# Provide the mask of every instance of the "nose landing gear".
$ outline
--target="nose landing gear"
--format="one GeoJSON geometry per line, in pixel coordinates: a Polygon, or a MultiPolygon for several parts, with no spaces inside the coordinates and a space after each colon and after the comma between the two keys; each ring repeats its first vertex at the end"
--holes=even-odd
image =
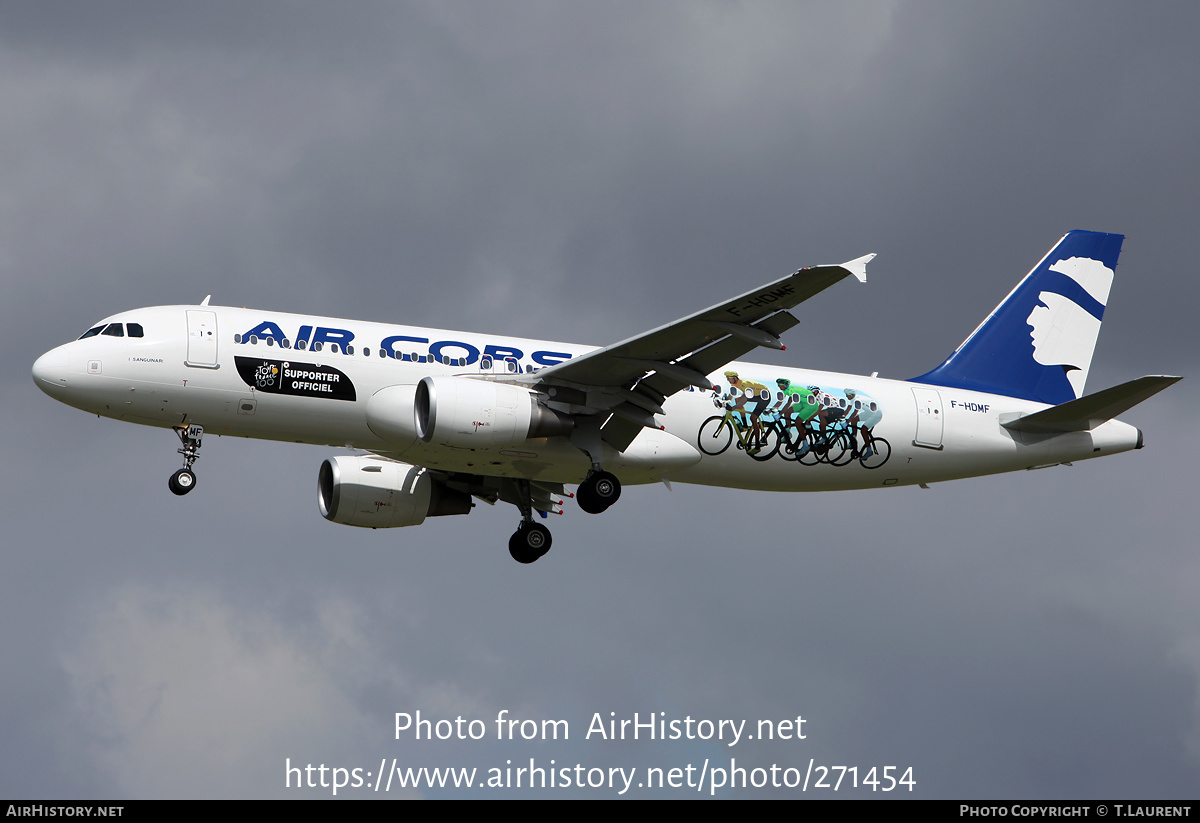
{"type": "Polygon", "coordinates": [[[175,426],[174,430],[179,437],[183,448],[177,449],[178,453],[184,456],[185,466],[170,477],[168,484],[172,493],[182,496],[188,493],[196,486],[196,476],[191,467],[197,459],[204,429],[200,425],[175,426]]]}

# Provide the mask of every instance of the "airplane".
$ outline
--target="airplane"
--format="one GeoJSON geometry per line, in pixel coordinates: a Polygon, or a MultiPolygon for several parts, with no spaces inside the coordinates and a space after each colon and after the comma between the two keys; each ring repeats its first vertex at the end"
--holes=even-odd
{"type": "Polygon", "coordinates": [[[1087,396],[1083,390],[1124,236],[1069,231],[942,365],[907,381],[736,362],[759,346],[784,350],[780,336],[799,322],[789,310],[848,276],[865,283],[870,254],[838,265],[808,267],[717,305],[605,348],[210,305],[163,306],[120,312],[37,359],[32,370],[36,386],[56,400],[97,415],[176,431],[184,464],[169,480],[170,491],[183,496],[196,487],[195,465],[204,433],[314,444],[367,452],[327,458],[318,471],[318,510],[333,523],[372,528],[419,526],[427,517],[468,514],[477,501],[513,503],[522,517],[508,545],[515,561],[532,564],[551,548],[551,531],[534,517],[561,513],[571,484],[580,509],[596,515],[617,503],[623,485],[676,482],[772,491],[848,490],[912,485],[1063,464],[1143,447],[1142,431],[1114,418],[1182,378],[1149,375],[1087,396]]]}

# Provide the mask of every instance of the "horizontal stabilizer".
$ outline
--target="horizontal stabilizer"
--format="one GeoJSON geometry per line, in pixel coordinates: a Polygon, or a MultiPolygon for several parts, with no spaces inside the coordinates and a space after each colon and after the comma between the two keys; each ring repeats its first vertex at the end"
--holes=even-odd
{"type": "Polygon", "coordinates": [[[1000,424],[1010,430],[1043,434],[1089,431],[1121,414],[1182,379],[1180,376],[1144,376],[1144,377],[1034,413],[1000,424]]]}

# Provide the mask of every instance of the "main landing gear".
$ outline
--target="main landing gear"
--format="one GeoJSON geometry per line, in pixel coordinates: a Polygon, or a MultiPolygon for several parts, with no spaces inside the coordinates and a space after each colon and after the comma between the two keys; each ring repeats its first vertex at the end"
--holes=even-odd
{"type": "Polygon", "coordinates": [[[185,466],[170,477],[168,484],[172,493],[182,496],[191,491],[197,482],[195,474],[192,470],[192,466],[197,459],[204,429],[199,425],[175,426],[174,430],[179,437],[183,447],[177,450],[185,458],[185,466]]]}
{"type": "Polygon", "coordinates": [[[522,515],[522,522],[509,540],[509,551],[513,559],[522,564],[530,564],[544,556],[552,546],[552,535],[547,527],[533,520],[533,498],[531,485],[527,479],[516,482],[517,502],[508,497],[509,502],[515,502],[522,515]]]}
{"type": "Polygon", "coordinates": [[[514,534],[510,537],[509,544],[510,555],[518,562],[524,564],[533,563],[547,553],[552,544],[552,535],[547,527],[531,520],[523,520],[514,534]]]}
{"type": "Polygon", "coordinates": [[[621,492],[621,486],[619,480],[612,474],[595,468],[578,488],[576,497],[580,507],[586,512],[593,514],[602,513],[619,499],[621,492]]]}
{"type": "MultiPolygon", "coordinates": [[[[522,520],[516,532],[509,538],[509,554],[518,562],[524,564],[533,563],[547,553],[553,543],[549,528],[533,520],[533,498],[529,480],[515,481],[506,500],[517,505],[522,515],[522,520]]],[[[592,471],[578,488],[576,496],[580,506],[584,511],[595,514],[605,511],[620,497],[621,484],[614,475],[594,467],[592,471]]]]}

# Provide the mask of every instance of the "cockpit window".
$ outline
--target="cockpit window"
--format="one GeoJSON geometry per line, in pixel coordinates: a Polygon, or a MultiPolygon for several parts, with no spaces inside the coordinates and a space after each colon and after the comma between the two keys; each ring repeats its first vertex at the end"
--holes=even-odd
{"type": "Polygon", "coordinates": [[[132,338],[140,338],[144,337],[144,334],[142,325],[137,323],[128,323],[127,328],[128,336],[132,338]]]}
{"type": "Polygon", "coordinates": [[[100,334],[107,336],[124,337],[124,329],[122,324],[118,323],[111,323],[100,334]]]}
{"type": "Polygon", "coordinates": [[[103,325],[99,325],[101,326],[94,327],[85,332],[79,339],[81,340],[98,335],[106,327],[103,325]]]}

